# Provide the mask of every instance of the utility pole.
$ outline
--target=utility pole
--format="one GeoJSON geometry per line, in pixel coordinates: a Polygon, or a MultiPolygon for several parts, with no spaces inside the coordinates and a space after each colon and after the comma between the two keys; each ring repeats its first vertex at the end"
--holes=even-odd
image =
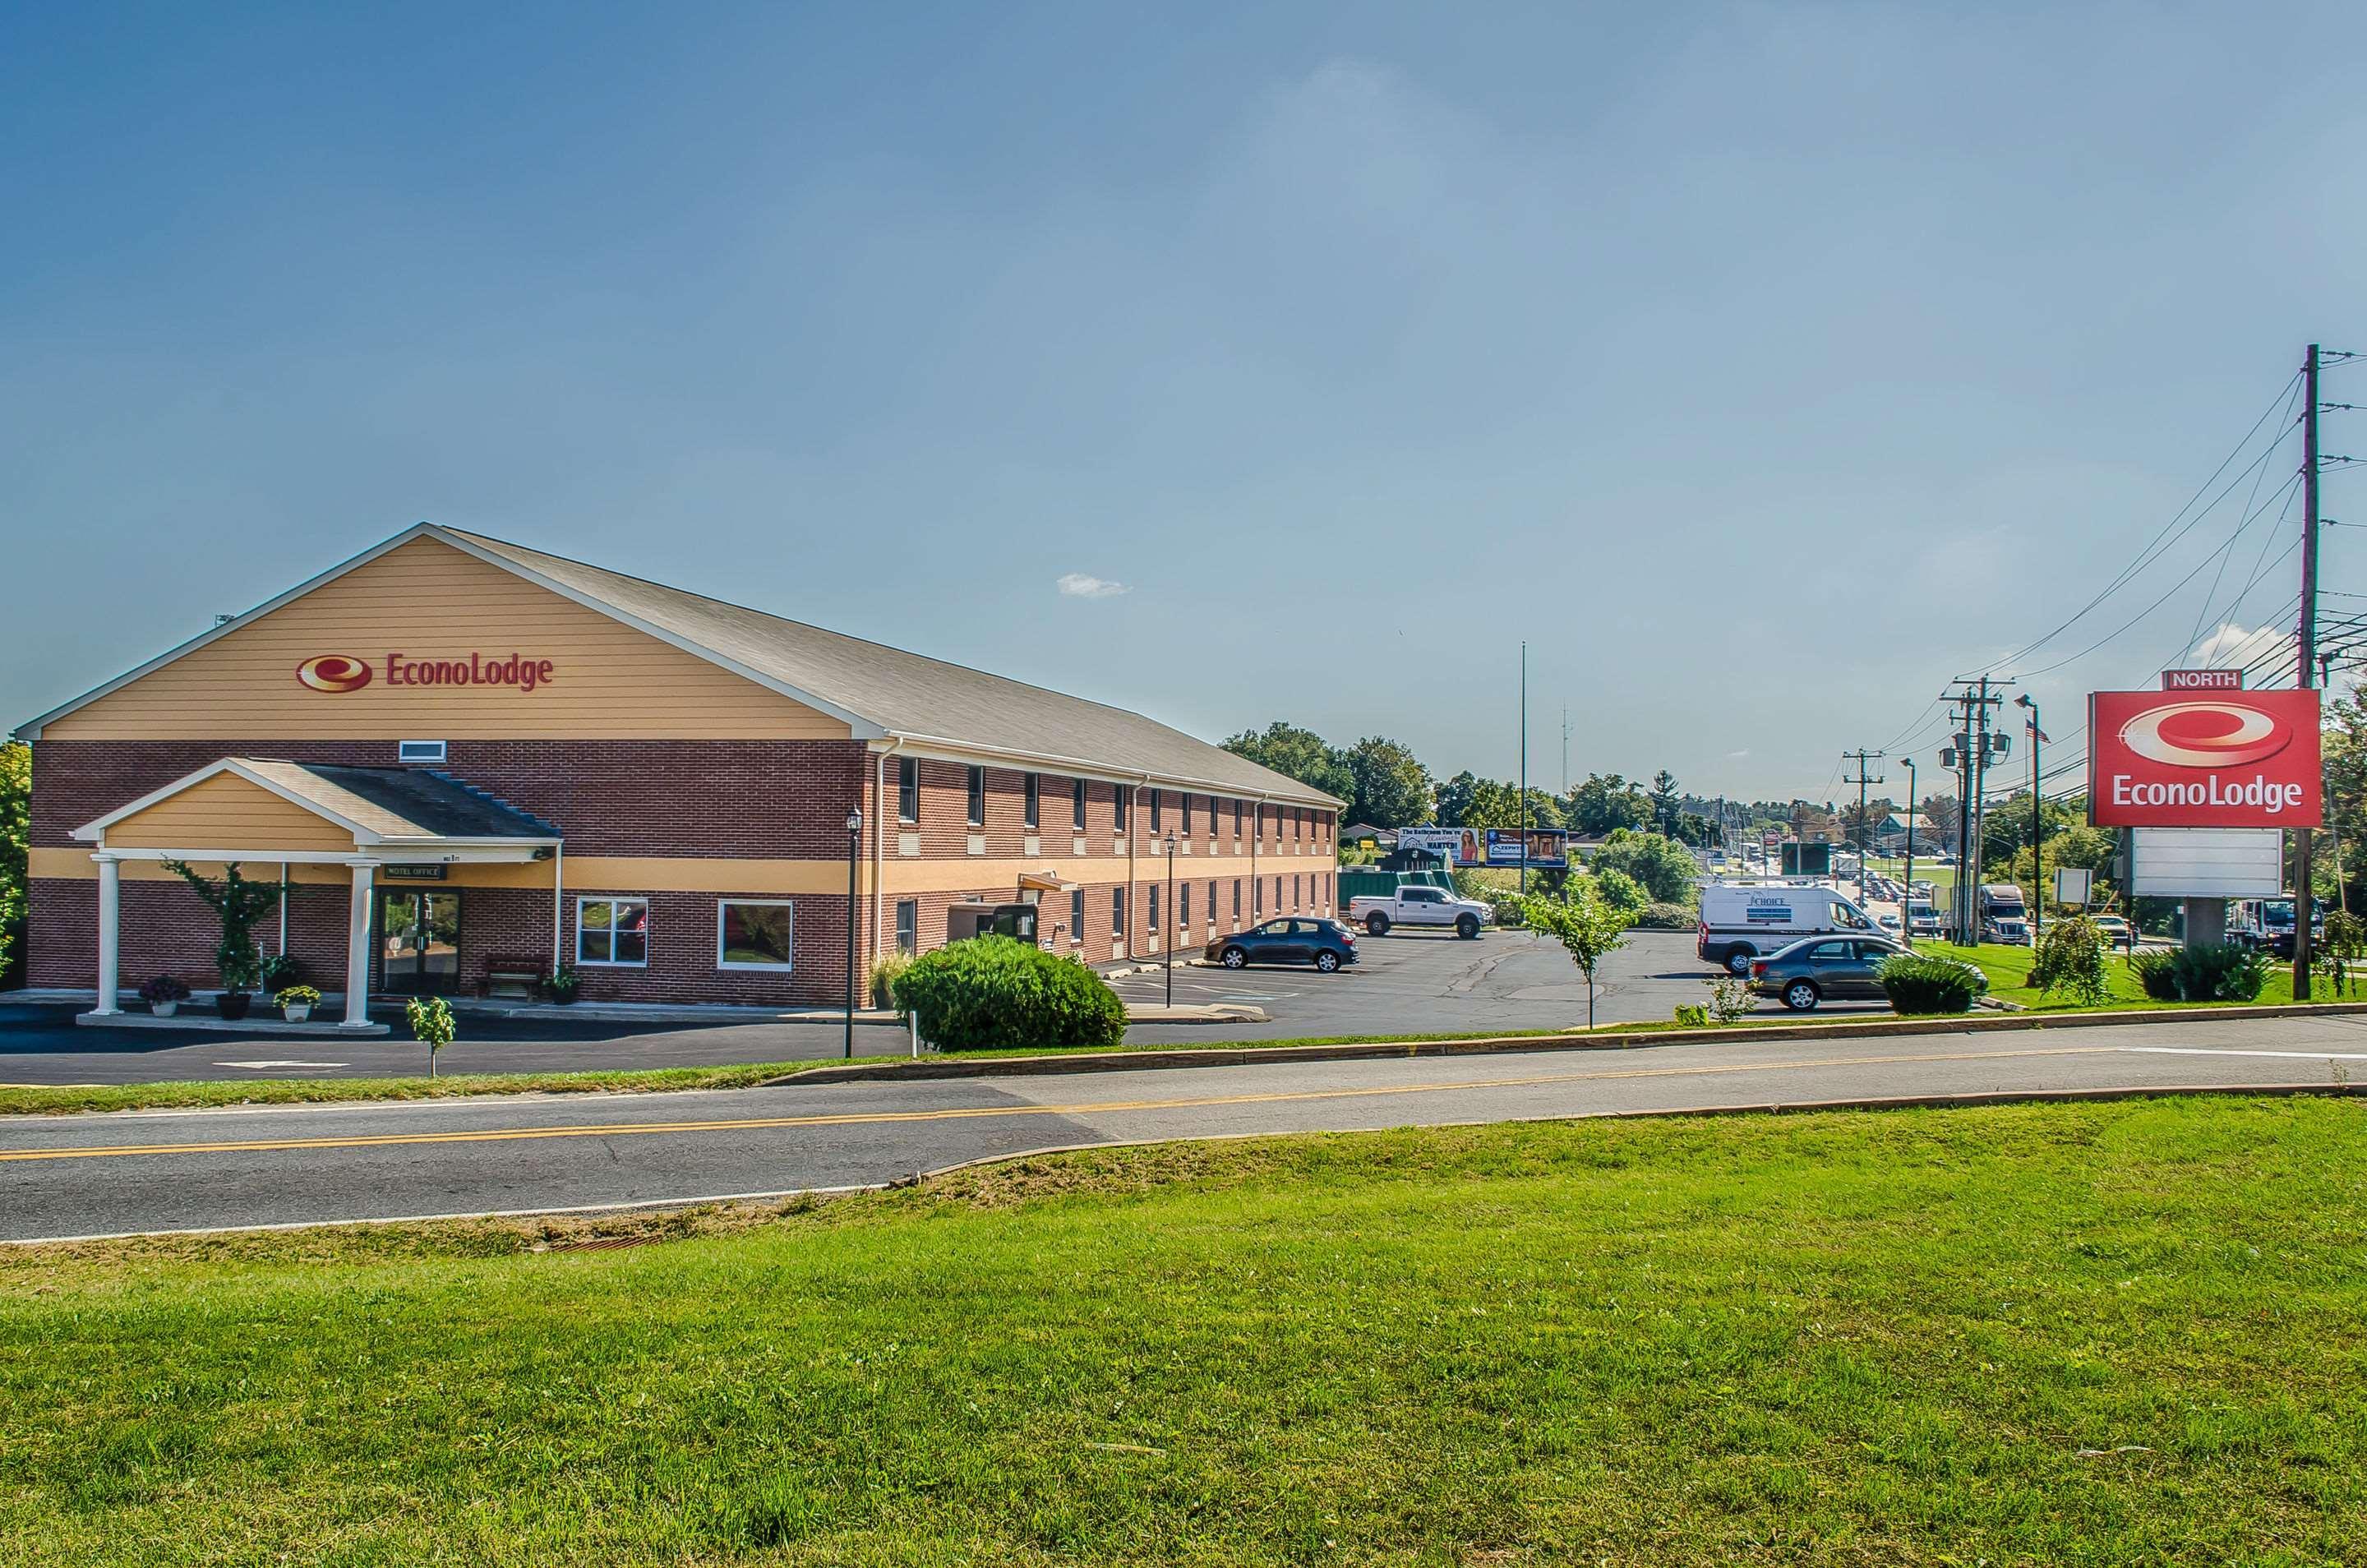
{"type": "MultiPolygon", "coordinates": [[[[2304,370],[2304,445],[2303,471],[2305,509],[2298,635],[2297,683],[2305,688],[2315,685],[2318,671],[2316,641],[2316,604],[2318,578],[2319,493],[2319,389],[2320,345],[2308,344],[2304,370]]],[[[2310,998],[2314,902],[2311,874],[2315,841],[2311,829],[2295,829],[2294,913],[2295,917],[2292,996],[2297,1003],[2310,998]]]]}
{"type": "Polygon", "coordinates": [[[1524,896],[1528,865],[1528,804],[1526,796],[1526,724],[1527,715],[1526,694],[1526,642],[1523,640],[1520,646],[1520,702],[1519,782],[1521,848],[1519,888],[1524,896]]]}
{"type": "Polygon", "coordinates": [[[1989,713],[2004,697],[1991,693],[1991,685],[2009,685],[2012,682],[1994,682],[1986,674],[1976,681],[1958,681],[1959,691],[1948,700],[1957,708],[1962,727],[1956,733],[1957,762],[1960,775],[1958,854],[1953,899],[1958,945],[1975,945],[1977,938],[1976,919],[1977,860],[1981,837],[1986,765],[1990,749],[1989,713]]]}
{"type": "Polygon", "coordinates": [[[1561,738],[1561,795],[1567,798],[1570,792],[1569,760],[1569,743],[1571,731],[1567,705],[1562,709],[1561,738]]]}
{"type": "Polygon", "coordinates": [[[1863,897],[1867,861],[1870,852],[1866,816],[1868,807],[1867,785],[1886,782],[1882,776],[1869,776],[1867,771],[1868,760],[1884,758],[1883,750],[1869,751],[1862,748],[1854,751],[1840,754],[1845,761],[1854,758],[1858,773],[1853,779],[1845,773],[1843,783],[1857,784],[1860,790],[1860,810],[1857,821],[1857,837],[1861,865],[1859,886],[1863,897]]]}

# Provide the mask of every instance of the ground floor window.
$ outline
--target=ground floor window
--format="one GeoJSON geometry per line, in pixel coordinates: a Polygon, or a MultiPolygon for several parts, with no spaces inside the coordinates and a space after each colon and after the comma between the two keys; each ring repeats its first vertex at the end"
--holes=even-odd
{"type": "Polygon", "coordinates": [[[895,907],[895,939],[897,950],[909,956],[917,953],[917,931],[918,900],[900,900],[895,907]]]}
{"type": "Polygon", "coordinates": [[[792,968],[793,904],[787,900],[719,900],[718,967],[725,969],[755,969],[787,971],[792,968]]]}
{"type": "Polygon", "coordinates": [[[1291,879],[1291,896],[1293,908],[1297,908],[1300,902],[1300,877],[1295,874],[1291,879]]]}
{"type": "Polygon", "coordinates": [[[1232,886],[1232,919],[1237,921],[1241,918],[1241,884],[1240,879],[1235,879],[1232,886]]]}
{"type": "Polygon", "coordinates": [[[649,928],[647,898],[638,897],[579,897],[576,901],[576,961],[579,965],[647,965],[649,928]]]}
{"type": "Polygon", "coordinates": [[[1148,917],[1147,931],[1155,936],[1160,931],[1160,887],[1154,884],[1149,888],[1148,917]]]}
{"type": "Polygon", "coordinates": [[[1218,883],[1213,879],[1209,885],[1207,892],[1207,919],[1212,929],[1217,919],[1218,899],[1218,883]]]}
{"type": "Polygon", "coordinates": [[[1188,883],[1179,886],[1176,919],[1178,927],[1187,931],[1191,922],[1191,887],[1188,883]]]}
{"type": "Polygon", "coordinates": [[[1070,938],[1071,943],[1082,943],[1084,936],[1085,910],[1085,894],[1082,888],[1072,889],[1070,904],[1070,938]]]}
{"type": "Polygon", "coordinates": [[[1127,891],[1122,888],[1113,889],[1112,901],[1112,932],[1114,943],[1122,942],[1126,935],[1127,919],[1127,891]]]}

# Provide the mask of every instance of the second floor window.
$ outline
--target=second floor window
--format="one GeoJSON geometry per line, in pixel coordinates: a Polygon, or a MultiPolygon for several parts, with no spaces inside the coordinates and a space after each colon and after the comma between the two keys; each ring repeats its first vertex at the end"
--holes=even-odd
{"type": "Polygon", "coordinates": [[[1088,785],[1086,779],[1079,778],[1072,781],[1072,818],[1074,830],[1081,833],[1086,829],[1087,823],[1088,785]]]}
{"type": "Polygon", "coordinates": [[[983,826],[985,812],[985,771],[983,767],[973,765],[967,768],[967,822],[972,826],[983,826]]]}
{"type": "Polygon", "coordinates": [[[1031,773],[1025,775],[1024,787],[1024,825],[1030,829],[1036,829],[1040,826],[1041,784],[1040,775],[1031,773]]]}
{"type": "Polygon", "coordinates": [[[1131,790],[1127,786],[1119,785],[1114,789],[1114,817],[1116,832],[1122,833],[1127,832],[1131,790]]]}
{"type": "Polygon", "coordinates": [[[918,758],[906,756],[897,759],[898,818],[901,822],[913,823],[918,821],[920,795],[920,763],[918,758]]]}
{"type": "Polygon", "coordinates": [[[1150,832],[1155,836],[1161,830],[1162,819],[1162,791],[1154,788],[1150,794],[1150,832]]]}

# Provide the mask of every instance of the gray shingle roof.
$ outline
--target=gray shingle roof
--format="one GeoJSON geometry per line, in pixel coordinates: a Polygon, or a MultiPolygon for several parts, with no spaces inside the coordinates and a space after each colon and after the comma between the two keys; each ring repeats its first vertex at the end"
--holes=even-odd
{"type": "Polygon", "coordinates": [[[1305,804],[1339,807],[1337,798],[1141,715],[675,589],[476,534],[437,527],[432,530],[516,568],[866,721],[886,734],[1120,773],[1305,804]]]}
{"type": "Polygon", "coordinates": [[[239,758],[231,760],[300,798],[389,839],[491,839],[556,840],[561,836],[558,828],[459,780],[431,770],[321,765],[268,759],[239,758]]]}

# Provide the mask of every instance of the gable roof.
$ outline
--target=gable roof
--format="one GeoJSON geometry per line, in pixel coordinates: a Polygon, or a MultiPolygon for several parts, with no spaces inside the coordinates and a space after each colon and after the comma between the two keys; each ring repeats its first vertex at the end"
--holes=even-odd
{"type": "Polygon", "coordinates": [[[360,842],[399,845],[414,842],[500,840],[558,841],[559,828],[451,776],[431,770],[319,765],[268,759],[232,757],[218,761],[73,830],[77,840],[97,840],[106,829],[209,779],[228,773],[353,832],[360,842]]]}
{"type": "Polygon", "coordinates": [[[848,723],[858,739],[892,739],[987,755],[1335,808],[1339,799],[1142,715],[680,590],[478,534],[422,523],[20,728],[18,736],[36,739],[42,726],[222,637],[413,538],[433,538],[848,723]]]}

